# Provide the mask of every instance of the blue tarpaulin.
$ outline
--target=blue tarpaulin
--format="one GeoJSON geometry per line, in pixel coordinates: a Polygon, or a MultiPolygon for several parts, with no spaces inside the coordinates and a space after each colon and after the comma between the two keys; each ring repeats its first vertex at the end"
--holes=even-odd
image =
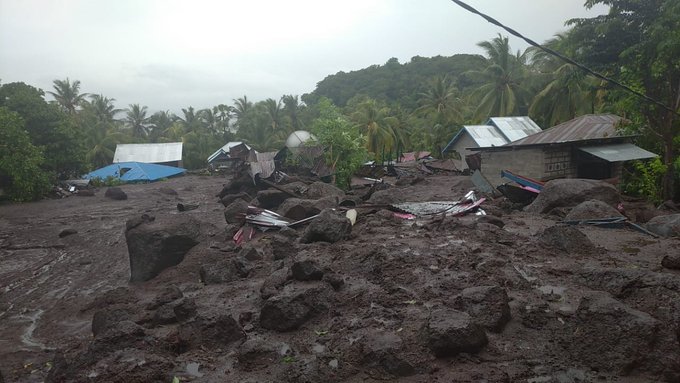
{"type": "Polygon", "coordinates": [[[99,178],[103,180],[110,177],[119,179],[124,182],[152,182],[164,178],[175,176],[186,172],[186,169],[176,167],[138,162],[119,162],[93,171],[83,176],[84,179],[90,179],[99,178]]]}

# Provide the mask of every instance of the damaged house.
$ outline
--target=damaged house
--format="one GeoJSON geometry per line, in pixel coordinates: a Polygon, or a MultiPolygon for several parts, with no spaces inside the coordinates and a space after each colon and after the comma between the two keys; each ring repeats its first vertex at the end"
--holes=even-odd
{"type": "Polygon", "coordinates": [[[617,128],[626,121],[619,116],[608,114],[599,115],[584,115],[545,130],[500,146],[475,147],[469,149],[476,154],[476,161],[469,162],[481,162],[481,170],[492,185],[498,185],[504,182],[500,175],[502,170],[508,170],[538,180],[545,181],[560,178],[617,179],[621,176],[623,161],[653,158],[658,156],[631,143],[631,136],[620,136],[617,128]]]}
{"type": "Polygon", "coordinates": [[[541,132],[541,128],[530,118],[526,116],[521,116],[517,117],[498,117],[490,118],[485,125],[466,125],[456,134],[442,151],[442,154],[447,153],[453,154],[453,160],[457,169],[462,170],[468,169],[468,165],[465,160],[465,157],[474,153],[471,148],[504,146],[509,143],[539,132],[541,132]]]}

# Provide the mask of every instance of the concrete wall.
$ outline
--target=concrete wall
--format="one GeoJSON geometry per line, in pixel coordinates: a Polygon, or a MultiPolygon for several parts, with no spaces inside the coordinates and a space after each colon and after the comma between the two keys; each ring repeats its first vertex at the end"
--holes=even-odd
{"type": "Polygon", "coordinates": [[[457,153],[460,158],[458,159],[454,157],[453,161],[457,168],[462,171],[463,170],[468,169],[467,163],[465,161],[465,156],[476,153],[465,149],[471,147],[479,147],[476,143],[468,133],[464,131],[458,141],[454,145],[450,151],[457,153]]]}
{"type": "Polygon", "coordinates": [[[572,152],[571,147],[567,146],[555,148],[547,148],[543,149],[544,153],[544,172],[541,177],[541,179],[546,180],[561,178],[574,178],[577,174],[577,169],[572,152]]]}
{"type": "Polygon", "coordinates": [[[521,150],[491,151],[484,151],[481,153],[482,159],[482,172],[493,186],[499,185],[509,181],[501,178],[500,174],[501,170],[509,170],[524,176],[541,180],[545,175],[545,156],[543,148],[526,148],[521,150]]]}

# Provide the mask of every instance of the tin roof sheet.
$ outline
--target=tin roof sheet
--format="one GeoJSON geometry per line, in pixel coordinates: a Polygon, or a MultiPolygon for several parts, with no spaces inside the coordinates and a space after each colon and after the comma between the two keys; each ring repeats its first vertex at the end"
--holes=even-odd
{"type": "Polygon", "coordinates": [[[494,117],[489,119],[486,125],[491,125],[496,126],[507,139],[510,142],[515,141],[542,131],[541,127],[536,124],[529,116],[517,116],[515,117],[494,117]]]}
{"type": "Polygon", "coordinates": [[[610,114],[600,114],[598,115],[584,115],[529,136],[512,142],[506,146],[515,146],[539,144],[546,144],[572,142],[576,141],[614,137],[618,135],[616,130],[618,126],[624,119],[618,116],[610,114]]]}
{"type": "Polygon", "coordinates": [[[159,163],[178,161],[182,161],[182,142],[175,142],[173,143],[160,143],[138,144],[118,144],[114,156],[113,163],[126,162],[159,163]]]}
{"type": "Polygon", "coordinates": [[[583,147],[579,147],[580,150],[610,162],[616,162],[640,159],[645,159],[658,157],[658,155],[643,149],[633,144],[627,143],[617,144],[583,147]]]}

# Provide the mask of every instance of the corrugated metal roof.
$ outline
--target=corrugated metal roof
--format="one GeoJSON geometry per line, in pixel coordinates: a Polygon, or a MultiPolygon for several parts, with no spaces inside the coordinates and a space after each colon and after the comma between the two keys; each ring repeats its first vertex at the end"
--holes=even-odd
{"type": "Polygon", "coordinates": [[[590,139],[597,139],[617,136],[616,128],[619,123],[625,119],[618,116],[609,114],[603,114],[599,115],[584,115],[545,130],[510,143],[506,146],[514,146],[538,144],[543,144],[560,143],[578,141],[590,139]]]}
{"type": "Polygon", "coordinates": [[[463,128],[472,138],[476,142],[479,147],[502,146],[509,142],[497,128],[493,126],[487,125],[473,125],[471,126],[464,126],[463,128]]]}
{"type": "Polygon", "coordinates": [[[489,119],[486,125],[492,125],[497,127],[506,138],[510,142],[518,140],[533,134],[541,132],[542,130],[529,116],[518,116],[516,117],[494,117],[489,119]]]}
{"type": "Polygon", "coordinates": [[[132,144],[118,144],[115,151],[113,163],[124,162],[162,163],[178,161],[182,161],[182,142],[175,142],[173,143],[132,144]]]}
{"type": "MultiPolygon", "coordinates": [[[[207,162],[209,163],[211,162],[221,154],[229,154],[229,152],[231,148],[239,145],[243,143],[241,142],[229,142],[208,157],[207,162]]],[[[250,149],[250,147],[246,145],[247,148],[250,149]]]]}
{"type": "Polygon", "coordinates": [[[616,162],[640,159],[645,159],[658,157],[658,155],[643,149],[635,145],[628,143],[624,143],[622,144],[616,144],[595,146],[583,147],[579,147],[578,149],[610,162],[616,162]]]}

